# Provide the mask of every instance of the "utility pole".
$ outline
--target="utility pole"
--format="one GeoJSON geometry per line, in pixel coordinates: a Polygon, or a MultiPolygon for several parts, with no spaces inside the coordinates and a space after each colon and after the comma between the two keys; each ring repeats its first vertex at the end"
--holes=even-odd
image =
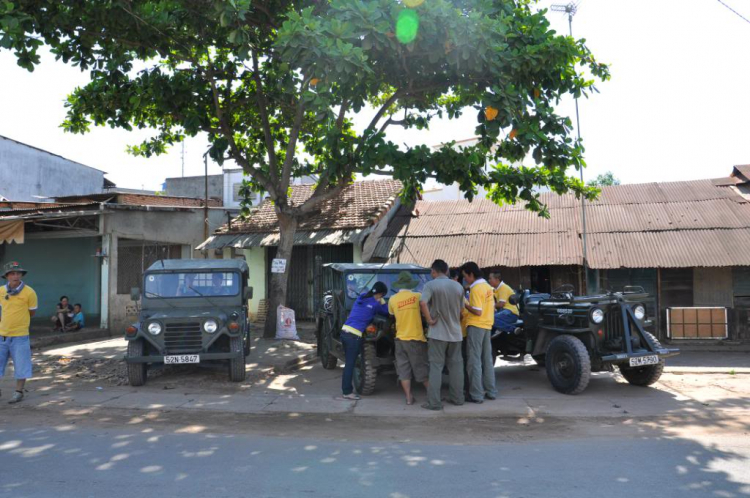
{"type": "MultiPolygon", "coordinates": [[[[204,214],[204,240],[207,240],[209,236],[209,226],[208,189],[208,170],[207,163],[208,151],[203,155],[204,161],[204,179],[205,183],[204,214]]],[[[206,249],[204,253],[204,258],[208,258],[208,249],[206,249]]]]}
{"type": "MultiPolygon", "coordinates": [[[[585,282],[587,288],[588,286],[588,270],[589,272],[587,257],[587,230],[586,217],[585,198],[581,197],[582,219],[582,234],[583,256],[583,263],[585,282]]],[[[569,33],[571,38],[573,37],[572,26],[573,17],[577,12],[578,5],[573,2],[566,4],[553,4],[550,9],[555,12],[567,13],[569,25],[569,33]]],[[[578,140],[580,143],[581,137],[578,98],[575,97],[576,128],[578,140]]],[[[580,168],[580,179],[583,184],[583,168],[580,168]]]]}
{"type": "Polygon", "coordinates": [[[181,170],[182,176],[184,179],[185,173],[185,146],[184,139],[181,144],[181,170]]]}

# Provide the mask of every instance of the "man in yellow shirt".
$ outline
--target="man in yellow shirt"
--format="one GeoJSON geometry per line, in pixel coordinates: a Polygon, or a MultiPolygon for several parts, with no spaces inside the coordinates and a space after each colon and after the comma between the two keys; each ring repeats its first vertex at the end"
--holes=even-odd
{"type": "Polygon", "coordinates": [[[392,283],[392,288],[399,291],[389,299],[388,308],[391,315],[395,317],[396,325],[395,358],[396,369],[401,385],[406,397],[406,405],[412,405],[415,401],[411,391],[411,380],[413,375],[415,381],[423,383],[426,389],[428,388],[429,368],[428,364],[427,343],[424,333],[420,310],[420,302],[421,294],[412,290],[420,283],[407,271],[402,271],[396,281],[392,283]]]}
{"type": "Polygon", "coordinates": [[[0,288],[0,378],[4,376],[6,366],[9,358],[13,360],[14,370],[16,381],[16,390],[9,403],[13,404],[21,401],[24,395],[23,391],[26,380],[32,376],[31,351],[30,347],[29,334],[30,319],[34,316],[37,308],[37,296],[33,289],[25,284],[21,278],[27,273],[18,262],[12,262],[5,265],[2,274],[7,283],[0,288]]]}
{"type": "Polygon", "coordinates": [[[494,290],[495,307],[496,311],[494,317],[494,327],[504,332],[513,332],[515,329],[515,323],[517,322],[519,313],[517,306],[509,303],[508,300],[515,292],[513,289],[502,281],[500,272],[496,271],[490,273],[488,279],[488,283],[494,290]]]}
{"type": "Polygon", "coordinates": [[[490,339],[494,318],[494,291],[484,278],[481,271],[475,262],[467,262],[462,267],[462,272],[465,282],[470,285],[469,301],[464,308],[470,313],[467,317],[467,351],[468,373],[470,384],[468,401],[476,403],[482,403],[484,399],[493,400],[497,397],[494,369],[494,365],[490,339]]]}

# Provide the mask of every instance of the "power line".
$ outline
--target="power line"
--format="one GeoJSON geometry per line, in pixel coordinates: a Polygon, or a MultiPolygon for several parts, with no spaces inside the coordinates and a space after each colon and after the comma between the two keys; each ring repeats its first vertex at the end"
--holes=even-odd
{"type": "Polygon", "coordinates": [[[746,22],[750,24],[750,20],[745,17],[728,5],[721,0],[718,0],[718,2],[729,10],[736,15],[746,22]]]}

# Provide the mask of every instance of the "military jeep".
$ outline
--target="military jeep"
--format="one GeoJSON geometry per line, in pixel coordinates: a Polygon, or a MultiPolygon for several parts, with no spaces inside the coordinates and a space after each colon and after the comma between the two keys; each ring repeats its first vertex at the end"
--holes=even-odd
{"type": "Polygon", "coordinates": [[[149,365],[196,364],[227,361],[230,381],[239,382],[245,380],[245,358],[250,352],[250,331],[247,313],[247,301],[252,298],[252,288],[247,286],[249,272],[247,263],[240,260],[179,259],[158,261],[149,267],[144,274],[142,297],[140,288],[131,289],[131,298],[135,301],[141,300],[138,322],[128,327],[125,334],[128,344],[126,358],[128,379],[131,386],[145,385],[149,365]]]}
{"type": "Polygon", "coordinates": [[[514,332],[493,331],[492,342],[494,353],[521,359],[528,353],[540,365],[545,367],[549,381],[556,390],[565,394],[578,394],[586,389],[592,372],[613,371],[616,364],[625,379],[632,385],[647,386],[656,382],[662,374],[666,358],[679,354],[679,349],[664,348],[655,337],[644,328],[648,323],[646,302],[648,295],[639,287],[626,287],[623,291],[591,296],[574,296],[573,287],[568,285],[547,294],[532,293],[526,290],[510,298],[511,303],[519,305],[520,319],[514,332]]]}
{"type": "MultiPolygon", "coordinates": [[[[348,317],[354,303],[360,294],[367,291],[379,280],[388,287],[387,301],[395,292],[391,285],[398,277],[400,272],[407,271],[421,283],[414,289],[418,293],[431,278],[429,269],[409,264],[362,264],[333,263],[324,265],[321,278],[330,286],[325,292],[316,314],[318,354],[325,369],[336,369],[338,360],[345,361],[344,351],[340,338],[342,327],[348,317]]],[[[363,348],[355,365],[353,385],[358,394],[369,395],[374,392],[376,379],[379,372],[394,370],[395,346],[395,328],[393,318],[376,316],[373,321],[365,330],[363,336],[363,348]]]]}

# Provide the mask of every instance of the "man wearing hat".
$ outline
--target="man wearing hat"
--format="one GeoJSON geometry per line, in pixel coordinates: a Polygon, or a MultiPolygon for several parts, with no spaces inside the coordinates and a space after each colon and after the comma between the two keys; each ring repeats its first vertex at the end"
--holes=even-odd
{"type": "Polygon", "coordinates": [[[414,398],[411,393],[411,380],[413,376],[416,381],[424,384],[426,389],[428,388],[429,371],[426,339],[424,333],[420,311],[420,300],[421,294],[412,290],[420,283],[407,271],[401,271],[396,281],[392,283],[392,289],[399,291],[389,299],[388,306],[389,312],[396,320],[395,360],[397,374],[406,397],[406,404],[411,406],[414,402],[414,398]]]}
{"type": "Polygon", "coordinates": [[[27,273],[18,262],[10,262],[3,267],[3,276],[7,283],[0,288],[0,308],[1,312],[0,321],[0,377],[4,376],[6,366],[9,358],[13,360],[16,383],[16,390],[9,403],[13,404],[22,401],[25,381],[32,376],[31,351],[29,337],[30,318],[34,316],[37,308],[37,296],[34,290],[20,279],[27,273]]]}

